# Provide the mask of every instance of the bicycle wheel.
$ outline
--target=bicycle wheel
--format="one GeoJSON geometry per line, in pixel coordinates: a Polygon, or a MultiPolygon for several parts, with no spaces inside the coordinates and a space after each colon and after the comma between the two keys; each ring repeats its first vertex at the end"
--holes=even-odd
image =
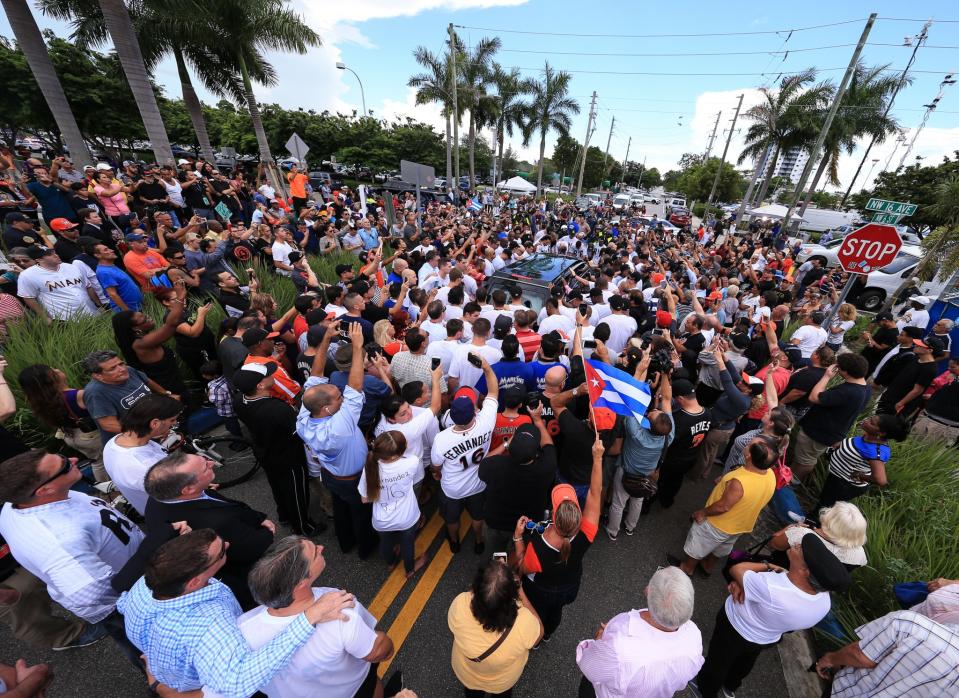
{"type": "Polygon", "coordinates": [[[223,437],[195,437],[192,442],[199,455],[204,455],[215,462],[215,481],[221,489],[225,489],[249,480],[256,472],[260,466],[257,454],[253,446],[248,440],[232,436],[223,437]]]}

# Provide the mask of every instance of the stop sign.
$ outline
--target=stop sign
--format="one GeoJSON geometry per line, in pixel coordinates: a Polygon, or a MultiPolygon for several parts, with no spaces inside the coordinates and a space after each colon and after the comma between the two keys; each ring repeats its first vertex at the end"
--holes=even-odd
{"type": "Polygon", "coordinates": [[[895,227],[891,225],[870,223],[846,235],[836,254],[841,267],[848,272],[865,274],[890,264],[896,257],[902,245],[902,241],[895,227]]]}

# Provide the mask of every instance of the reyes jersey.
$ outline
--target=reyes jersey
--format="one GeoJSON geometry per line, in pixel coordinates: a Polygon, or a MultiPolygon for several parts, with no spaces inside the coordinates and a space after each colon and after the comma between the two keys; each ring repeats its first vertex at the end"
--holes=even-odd
{"type": "Polygon", "coordinates": [[[71,490],[65,500],[19,510],[7,502],[0,512],[0,531],[6,540],[15,559],[26,569],[45,583],[51,598],[76,615],[90,622],[97,622],[113,612],[118,594],[111,588],[110,581],[136,551],[144,537],[139,528],[103,500],[71,490]]]}
{"type": "Polygon", "coordinates": [[[486,484],[478,477],[478,464],[485,458],[489,450],[492,433],[495,426],[498,406],[496,399],[487,397],[477,414],[473,425],[465,431],[460,431],[454,426],[440,432],[434,440],[431,452],[432,463],[442,468],[440,484],[445,495],[451,499],[462,499],[485,490],[486,484]]]}

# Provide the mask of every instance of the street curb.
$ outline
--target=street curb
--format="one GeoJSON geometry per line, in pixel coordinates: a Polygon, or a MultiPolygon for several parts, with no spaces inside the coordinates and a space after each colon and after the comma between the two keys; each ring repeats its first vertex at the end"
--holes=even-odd
{"type": "Polygon", "coordinates": [[[817,658],[811,630],[785,633],[777,647],[779,653],[788,695],[792,698],[817,698],[822,695],[825,687],[824,683],[815,672],[807,671],[817,658]]]}

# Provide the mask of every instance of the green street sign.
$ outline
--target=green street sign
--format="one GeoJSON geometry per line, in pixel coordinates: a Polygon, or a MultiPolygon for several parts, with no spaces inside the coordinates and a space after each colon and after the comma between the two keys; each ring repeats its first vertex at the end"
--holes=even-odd
{"type": "Polygon", "coordinates": [[[901,216],[897,214],[889,213],[877,213],[873,213],[872,222],[886,224],[897,224],[901,216]]]}
{"type": "Polygon", "coordinates": [[[917,205],[914,204],[884,200],[876,198],[870,198],[866,206],[866,210],[873,211],[880,213],[888,213],[900,216],[911,216],[917,209],[917,205]]]}

